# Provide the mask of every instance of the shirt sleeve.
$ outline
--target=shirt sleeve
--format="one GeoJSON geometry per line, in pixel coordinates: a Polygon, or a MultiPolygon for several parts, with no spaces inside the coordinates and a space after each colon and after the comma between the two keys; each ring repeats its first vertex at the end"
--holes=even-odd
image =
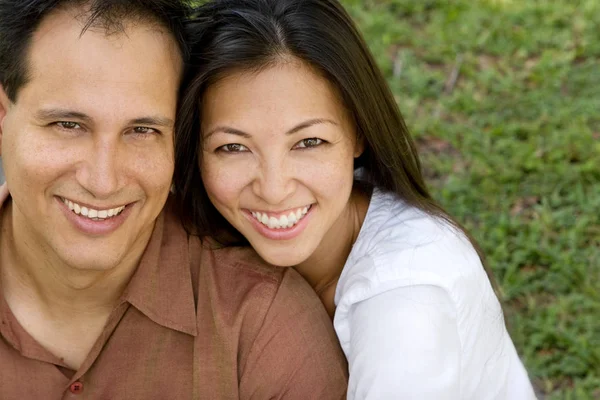
{"type": "Polygon", "coordinates": [[[262,400],[267,399],[344,399],[346,395],[348,374],[346,362],[334,332],[332,323],[319,299],[310,287],[291,267],[286,272],[280,287],[272,302],[262,327],[253,345],[247,362],[243,369],[240,385],[240,399],[262,400]]]}
{"type": "Polygon", "coordinates": [[[461,400],[460,385],[460,363],[461,345],[457,329],[456,315],[451,299],[443,289],[432,285],[416,285],[409,287],[396,288],[355,304],[349,312],[350,338],[350,348],[355,349],[349,356],[350,380],[347,399],[381,400],[406,398],[461,400]]]}

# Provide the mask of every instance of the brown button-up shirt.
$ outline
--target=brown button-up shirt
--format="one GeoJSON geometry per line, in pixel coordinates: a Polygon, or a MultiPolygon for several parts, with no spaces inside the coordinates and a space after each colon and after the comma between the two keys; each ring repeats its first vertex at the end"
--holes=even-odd
{"type": "Polygon", "coordinates": [[[266,266],[250,248],[230,248],[211,250],[198,239],[187,235],[172,212],[166,208],[157,221],[154,232],[140,264],[94,346],[79,370],[73,371],[33,339],[16,320],[4,298],[0,295],[0,400],[49,399],[100,399],[104,400],[191,399],[339,399],[345,396],[347,380],[346,366],[330,321],[321,303],[306,282],[292,268],[282,269],[266,266]]]}

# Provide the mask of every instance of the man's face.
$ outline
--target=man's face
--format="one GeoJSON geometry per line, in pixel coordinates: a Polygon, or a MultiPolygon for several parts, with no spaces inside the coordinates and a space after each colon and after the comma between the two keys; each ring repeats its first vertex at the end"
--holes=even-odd
{"type": "Polygon", "coordinates": [[[140,257],[169,192],[173,170],[173,127],[182,59],[172,38],[151,24],[129,24],[125,33],[107,36],[103,30],[91,28],[82,35],[82,24],[75,19],[76,11],[57,12],[46,17],[33,37],[29,51],[30,80],[19,92],[15,103],[9,103],[4,91],[0,89],[0,150],[12,199],[13,224],[16,240],[26,240],[49,261],[58,261],[76,269],[110,270],[126,260],[140,257]]]}

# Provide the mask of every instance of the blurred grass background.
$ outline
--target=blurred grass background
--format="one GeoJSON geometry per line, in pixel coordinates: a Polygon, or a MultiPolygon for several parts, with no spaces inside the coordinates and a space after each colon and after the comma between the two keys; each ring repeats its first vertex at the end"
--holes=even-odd
{"type": "Polygon", "coordinates": [[[548,399],[600,399],[600,0],[533,0],[341,0],[361,28],[389,82],[420,149],[425,172],[435,197],[472,232],[483,248],[501,290],[506,320],[517,348],[538,390],[548,399]]]}

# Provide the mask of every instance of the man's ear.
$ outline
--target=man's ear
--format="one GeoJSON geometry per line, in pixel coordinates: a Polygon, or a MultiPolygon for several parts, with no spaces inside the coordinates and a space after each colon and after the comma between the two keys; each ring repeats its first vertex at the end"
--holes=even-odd
{"type": "Polygon", "coordinates": [[[11,102],[10,101],[6,93],[2,84],[0,84],[0,157],[2,154],[2,145],[4,129],[4,122],[11,102]]]}

